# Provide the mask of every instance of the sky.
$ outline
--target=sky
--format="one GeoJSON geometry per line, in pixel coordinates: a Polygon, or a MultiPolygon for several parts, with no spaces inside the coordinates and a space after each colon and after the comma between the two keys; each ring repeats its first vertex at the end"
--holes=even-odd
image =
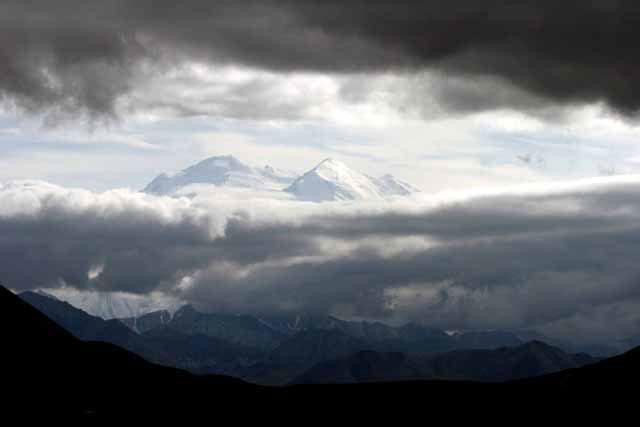
{"type": "Polygon", "coordinates": [[[301,173],[328,157],[339,159],[356,169],[375,176],[390,173],[426,191],[454,190],[615,174],[640,172],[640,151],[636,142],[640,131],[636,122],[615,114],[599,103],[588,104],[563,112],[567,117],[552,120],[515,109],[495,109],[462,114],[448,112],[433,99],[434,111],[426,117],[409,94],[417,84],[422,104],[434,96],[427,87],[428,73],[417,76],[371,75],[366,89],[358,86],[363,77],[313,73],[277,73],[236,66],[190,65],[136,88],[136,93],[127,95],[154,105],[177,100],[195,111],[183,112],[158,107],[138,108],[134,113],[122,112],[116,117],[101,117],[105,122],[88,122],[85,116],[54,120],[47,111],[29,114],[6,104],[0,118],[0,180],[41,179],[64,186],[73,186],[99,191],[122,187],[140,189],[161,172],[180,170],[209,156],[232,154],[247,163],[259,166],[267,164],[301,173]]]}
{"type": "Polygon", "coordinates": [[[628,0],[403,1],[213,0],[158,1],[3,0],[0,4],[0,249],[0,281],[18,289],[67,287],[147,293],[162,291],[209,309],[239,312],[307,311],[355,318],[416,321],[445,328],[536,328],[556,336],[624,337],[640,333],[638,270],[634,262],[640,231],[635,221],[640,180],[638,47],[640,6],[628,0]],[[182,200],[154,197],[137,192],[161,172],[180,170],[210,156],[228,154],[255,166],[269,165],[302,173],[329,156],[375,177],[389,172],[423,190],[419,196],[389,203],[308,205],[282,200],[234,200],[233,195],[182,200]]]}

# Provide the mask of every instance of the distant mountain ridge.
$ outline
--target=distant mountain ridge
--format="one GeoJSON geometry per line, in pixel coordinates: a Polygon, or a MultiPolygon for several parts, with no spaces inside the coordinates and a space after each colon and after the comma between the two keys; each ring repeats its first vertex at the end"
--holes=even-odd
{"type": "Polygon", "coordinates": [[[347,357],[319,363],[296,378],[293,383],[313,384],[348,383],[428,379],[467,380],[489,382],[501,382],[537,376],[580,367],[597,362],[597,359],[584,354],[569,354],[559,349],[538,341],[532,341],[516,347],[507,347],[491,350],[458,350],[430,356],[411,357],[401,353],[387,353],[371,351],[358,352],[347,357]]]}
{"type": "Polygon", "coordinates": [[[106,320],[90,315],[66,302],[58,300],[51,296],[40,293],[26,291],[18,296],[45,314],[59,325],[81,340],[90,341],[107,341],[139,354],[146,354],[149,350],[137,334],[123,324],[118,320],[106,320]]]}
{"type": "MultiPolygon", "coordinates": [[[[0,285],[0,335],[3,343],[1,363],[3,387],[6,393],[3,399],[3,412],[5,416],[17,412],[23,420],[36,415],[57,421],[61,415],[67,420],[70,415],[74,417],[101,414],[118,414],[141,413],[148,419],[156,413],[179,412],[174,407],[183,408],[209,400],[232,402],[240,397],[251,398],[259,389],[234,378],[218,376],[196,376],[185,371],[153,364],[133,353],[111,343],[80,340],[54,320],[44,314],[24,299],[38,301],[33,294],[19,297],[0,285]]],[[[62,303],[58,308],[69,309],[70,305],[62,303]]],[[[117,321],[99,321],[115,326],[117,321]]],[[[65,320],[61,311],[57,317],[59,321],[65,320]]]]}
{"type": "Polygon", "coordinates": [[[78,338],[84,341],[101,341],[117,345],[134,353],[153,363],[190,370],[196,373],[237,374],[242,366],[255,363],[264,357],[264,351],[193,331],[187,334],[168,328],[168,312],[157,312],[142,316],[135,324],[130,323],[131,319],[119,320],[114,319],[106,320],[89,314],[65,302],[33,292],[23,292],[18,296],[23,300],[39,310],[52,320],[78,338]]]}
{"type": "Polygon", "coordinates": [[[56,290],[52,289],[47,291],[37,290],[40,294],[64,301],[90,314],[107,320],[112,319],[136,318],[151,312],[160,311],[167,311],[170,315],[185,304],[177,299],[166,296],[147,296],[133,295],[119,292],[117,293],[97,291],[80,291],[68,289],[62,289],[56,290]]]}
{"type": "MultiPolygon", "coordinates": [[[[151,364],[136,355],[111,344],[81,341],[25,301],[0,286],[0,332],[3,340],[2,359],[3,386],[5,391],[3,411],[5,415],[15,414],[25,419],[36,413],[51,419],[75,417],[108,418],[121,423],[123,417],[139,416],[146,421],[152,419],[167,420],[166,415],[177,415],[182,420],[188,415],[209,416],[224,409],[240,420],[249,419],[245,412],[267,414],[276,409],[280,418],[283,408],[298,424],[301,416],[312,414],[316,421],[333,422],[337,414],[364,421],[397,420],[397,407],[412,417],[424,415],[425,405],[445,412],[449,417],[460,412],[467,420],[477,422],[479,413],[492,409],[510,408],[527,415],[528,420],[548,421],[550,415],[559,420],[559,410],[567,412],[567,420],[573,421],[587,408],[602,407],[610,420],[612,411],[631,402],[635,395],[631,391],[640,377],[640,349],[634,349],[622,355],[581,367],[521,380],[490,384],[480,382],[431,380],[385,382],[319,386],[257,387],[229,377],[192,375],[185,371],[151,364]],[[394,408],[387,419],[383,417],[388,408],[394,408]]],[[[413,374],[405,369],[404,355],[361,352],[351,358],[358,361],[357,378],[376,377],[392,371],[397,378],[411,378],[413,374]]],[[[509,423],[513,422],[513,412],[508,412],[509,423]]]]}
{"type": "Polygon", "coordinates": [[[327,158],[307,172],[299,176],[293,173],[280,170],[267,165],[262,168],[253,167],[243,163],[232,155],[210,157],[177,173],[172,174],[164,173],[158,176],[145,187],[143,192],[158,195],[167,195],[197,193],[199,185],[268,191],[283,192],[293,195],[297,200],[314,202],[335,201],[378,200],[395,196],[405,196],[418,192],[418,189],[388,174],[374,178],[350,168],[342,162],[327,158]]]}
{"type": "MultiPolygon", "coordinates": [[[[445,348],[454,348],[464,342],[452,336],[448,346],[441,340],[448,334],[411,324],[396,328],[374,323],[341,321],[333,318],[308,318],[299,331],[280,332],[251,317],[200,313],[190,306],[182,307],[172,319],[164,312],[150,313],[137,320],[138,332],[133,331],[129,320],[104,320],[88,314],[52,297],[33,292],[23,292],[20,297],[78,338],[87,341],[103,341],[118,345],[143,357],[147,360],[162,365],[183,368],[195,373],[226,374],[261,384],[366,382],[408,379],[447,379],[489,381],[505,381],[544,374],[582,366],[597,360],[587,355],[571,355],[549,345],[535,341],[512,347],[501,347],[497,349],[460,349],[444,352],[445,348]]],[[[496,335],[507,342],[514,337],[496,335]]],[[[472,341],[477,343],[477,336],[471,335],[472,341]]],[[[490,342],[484,339],[481,344],[486,345],[490,342]]]]}
{"type": "MultiPolygon", "coordinates": [[[[75,307],[95,316],[107,319],[117,318],[124,322],[137,332],[144,332],[155,327],[152,318],[156,316],[157,320],[164,319],[165,324],[175,311],[186,303],[160,295],[147,298],[118,293],[73,292],[37,291],[41,294],[56,299],[69,302],[75,307]]],[[[571,353],[585,352],[600,357],[609,357],[631,349],[640,342],[637,338],[607,342],[597,346],[593,344],[580,344],[552,339],[535,331],[520,330],[466,331],[445,333],[438,330],[432,330],[433,335],[428,342],[418,343],[409,350],[413,352],[447,351],[460,348],[496,348],[502,346],[515,346],[531,340],[539,340],[553,345],[571,353]]],[[[329,316],[310,316],[302,314],[281,316],[255,317],[255,321],[267,326],[283,336],[289,336],[302,330],[313,328],[338,328],[351,335],[369,340],[387,340],[387,351],[406,351],[412,329],[424,332],[424,327],[410,324],[392,328],[380,322],[349,322],[329,316]],[[397,345],[390,345],[395,340],[397,345]]]]}
{"type": "MultiPolygon", "coordinates": [[[[139,317],[116,320],[105,320],[89,314],[51,296],[33,292],[23,292],[20,296],[80,339],[113,343],[136,353],[148,360],[159,364],[187,369],[195,373],[211,373],[232,375],[254,382],[268,384],[287,384],[314,367],[365,351],[380,353],[398,353],[415,360],[455,350],[488,349],[522,345],[523,341],[514,334],[502,331],[491,331],[450,334],[411,323],[396,328],[379,322],[361,322],[347,321],[328,316],[302,316],[262,318],[214,313],[203,313],[188,305],[181,308],[172,316],[166,311],[151,312],[139,317]]],[[[438,372],[418,371],[430,379],[438,372]]],[[[458,357],[454,351],[451,357],[458,357]]],[[[478,359],[485,353],[478,353],[478,359]]]]}
{"type": "Polygon", "coordinates": [[[391,326],[380,322],[348,321],[329,316],[291,316],[257,317],[249,315],[238,315],[200,312],[190,305],[186,305],[177,311],[170,319],[161,313],[150,313],[137,319],[121,319],[132,328],[135,323],[141,332],[164,326],[186,334],[200,334],[267,351],[274,351],[278,347],[304,333],[311,332],[336,331],[365,344],[362,349],[373,349],[411,353],[434,353],[464,348],[484,349],[518,345],[525,343],[514,333],[503,331],[487,331],[467,332],[450,335],[440,330],[426,327],[413,323],[397,326],[391,326]],[[163,321],[163,317],[169,321],[163,321]]]}
{"type": "MultiPolygon", "coordinates": [[[[363,321],[347,321],[331,316],[309,316],[305,315],[267,316],[236,315],[215,313],[203,313],[188,305],[184,305],[174,312],[162,309],[154,311],[143,310],[140,316],[126,316],[118,319],[135,332],[142,333],[161,327],[170,325],[174,329],[187,333],[200,333],[221,339],[229,339],[230,334],[234,334],[234,339],[250,346],[272,349],[284,340],[302,331],[318,329],[323,330],[338,330],[363,341],[383,345],[390,351],[419,352],[430,352],[447,351],[460,348],[493,348],[523,344],[526,340],[516,333],[505,331],[471,331],[448,334],[441,330],[426,327],[412,323],[399,326],[390,326],[381,322],[363,321]]],[[[72,306],[97,317],[91,310],[94,305],[84,306],[85,299],[74,299],[69,301],[72,306]]],[[[48,296],[59,301],[64,301],[50,294],[38,292],[42,296],[48,296]]],[[[118,303],[118,296],[112,296],[111,301],[118,303]]]]}
{"type": "Polygon", "coordinates": [[[212,313],[203,313],[194,309],[191,305],[186,305],[176,312],[169,324],[171,329],[188,334],[200,334],[228,341],[240,345],[267,350],[275,348],[286,336],[261,322],[258,318],[250,316],[232,315],[212,313]]]}
{"type": "Polygon", "coordinates": [[[166,310],[161,310],[148,313],[138,317],[131,317],[118,319],[132,330],[140,334],[156,329],[161,328],[169,323],[172,318],[172,314],[166,310]]]}

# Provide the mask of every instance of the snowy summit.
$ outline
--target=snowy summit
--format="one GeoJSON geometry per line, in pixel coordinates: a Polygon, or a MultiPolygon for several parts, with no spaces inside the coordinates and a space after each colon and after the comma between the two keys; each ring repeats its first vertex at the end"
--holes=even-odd
{"type": "Polygon", "coordinates": [[[347,200],[374,200],[392,196],[404,196],[419,191],[409,185],[397,180],[392,175],[386,175],[380,179],[374,178],[350,168],[343,163],[332,159],[325,159],[320,164],[297,179],[285,191],[292,193],[300,200],[317,202],[347,200]]]}
{"type": "Polygon", "coordinates": [[[209,184],[217,186],[221,186],[256,189],[261,190],[280,190],[293,181],[294,177],[287,173],[278,170],[268,165],[263,168],[254,168],[243,163],[233,156],[229,155],[208,158],[180,172],[173,174],[164,173],[155,178],[143,191],[147,193],[159,195],[168,195],[193,184],[209,184]]]}
{"type": "Polygon", "coordinates": [[[298,200],[315,202],[336,201],[379,200],[394,196],[404,196],[420,191],[388,174],[379,178],[375,178],[350,168],[342,162],[332,159],[326,159],[312,169],[297,178],[292,174],[267,166],[260,168],[248,166],[232,156],[218,156],[206,159],[176,174],[162,174],[155,178],[143,191],[151,194],[162,195],[175,195],[192,185],[212,185],[218,187],[244,188],[253,190],[284,191],[294,196],[298,200]]]}

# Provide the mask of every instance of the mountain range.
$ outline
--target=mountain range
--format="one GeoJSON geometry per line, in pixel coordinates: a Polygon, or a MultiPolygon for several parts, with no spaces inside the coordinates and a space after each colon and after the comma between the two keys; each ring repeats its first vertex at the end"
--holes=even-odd
{"type": "MultiPolygon", "coordinates": [[[[131,296],[123,293],[51,291],[36,290],[45,295],[65,301],[89,314],[106,319],[116,318],[128,323],[136,332],[144,332],[145,323],[152,322],[153,316],[161,316],[168,321],[185,303],[173,298],[158,296],[149,297],[131,296]]],[[[515,346],[531,340],[543,341],[572,353],[584,352],[599,357],[608,357],[622,353],[640,344],[640,337],[630,337],[626,339],[605,341],[596,343],[576,343],[551,338],[533,330],[503,330],[451,332],[444,337],[444,331],[433,330],[434,336],[428,344],[428,350],[437,346],[436,341],[439,335],[443,342],[442,352],[456,348],[494,348],[500,346],[515,346]],[[460,343],[453,348],[449,337],[454,338],[460,343]]],[[[282,334],[287,335],[304,329],[317,328],[340,328],[355,336],[368,335],[367,339],[385,339],[389,345],[396,338],[395,335],[402,334],[406,335],[411,333],[412,325],[405,325],[400,328],[389,328],[379,322],[346,322],[330,316],[314,316],[294,315],[292,316],[271,316],[267,318],[255,318],[255,321],[267,326],[282,334]],[[377,338],[375,334],[383,334],[377,338]]],[[[389,350],[404,351],[403,345],[399,345],[389,350]]],[[[425,328],[416,328],[422,332],[425,328]]]]}
{"type": "Polygon", "coordinates": [[[64,302],[41,293],[25,292],[19,296],[78,338],[87,341],[102,341],[112,343],[135,353],[154,363],[185,369],[198,374],[224,374],[263,384],[285,384],[307,378],[312,382],[318,382],[317,372],[329,372],[323,382],[341,382],[343,377],[333,373],[332,363],[344,364],[354,355],[366,351],[381,355],[393,352],[406,356],[411,362],[405,369],[412,369],[417,378],[447,378],[501,381],[518,378],[520,372],[535,375],[581,365],[597,360],[586,355],[571,355],[542,343],[538,346],[529,346],[514,334],[505,332],[471,332],[451,335],[441,331],[412,324],[396,327],[374,322],[351,322],[329,317],[261,318],[213,313],[202,313],[189,305],[182,307],[172,317],[168,311],[158,311],[135,318],[105,320],[88,314],[64,302]],[[506,362],[514,359],[525,367],[500,370],[500,366],[510,366],[506,362]],[[515,353],[490,352],[506,348],[520,349],[515,353]],[[557,355],[544,362],[540,361],[543,353],[557,355]]]}
{"type": "Polygon", "coordinates": [[[291,193],[299,200],[316,202],[331,201],[366,200],[379,200],[394,196],[406,196],[419,191],[407,183],[403,182],[388,174],[378,178],[374,178],[350,168],[343,163],[332,159],[326,159],[318,165],[298,178],[288,187],[284,191],[291,193]]]}
{"type": "Polygon", "coordinates": [[[61,289],[41,290],[35,291],[49,297],[68,302],[75,307],[79,308],[91,315],[107,319],[119,319],[131,317],[136,318],[148,313],[159,311],[166,311],[172,314],[185,304],[176,298],[158,295],[148,296],[134,295],[126,293],[115,292],[89,291],[82,291],[66,288],[61,289]]]}
{"type": "Polygon", "coordinates": [[[99,341],[111,343],[130,351],[151,362],[162,365],[183,368],[195,373],[220,374],[218,373],[236,374],[245,365],[253,364],[262,359],[264,352],[257,348],[218,338],[214,335],[203,334],[195,327],[188,334],[180,332],[180,322],[174,323],[172,329],[168,327],[167,317],[169,313],[165,311],[154,312],[142,316],[133,324],[130,319],[116,320],[106,320],[86,313],[67,303],[36,292],[22,292],[19,297],[43,313],[77,338],[86,341],[99,341]]]}
{"type": "Polygon", "coordinates": [[[427,356],[411,357],[401,353],[388,353],[369,351],[361,351],[342,358],[319,363],[296,378],[293,382],[307,384],[350,383],[408,380],[431,378],[454,380],[468,380],[490,382],[500,382],[536,376],[580,367],[593,363],[597,360],[586,354],[570,354],[539,341],[532,341],[515,347],[505,347],[489,350],[460,350],[427,356]]]}
{"type": "MultiPolygon", "coordinates": [[[[347,359],[338,359],[341,368],[330,372],[346,372],[361,383],[346,385],[301,385],[282,387],[261,387],[223,376],[193,375],[183,370],[159,366],[115,345],[102,342],[82,341],[25,301],[0,286],[0,334],[3,344],[2,359],[3,391],[3,415],[19,414],[22,419],[45,415],[48,419],[67,420],[78,417],[103,418],[119,422],[123,420],[166,420],[169,415],[186,419],[195,415],[232,418],[239,422],[277,413],[286,422],[298,422],[302,418],[312,416],[315,422],[331,422],[339,414],[343,420],[389,422],[400,419],[427,416],[431,419],[477,421],[479,414],[489,411],[492,419],[513,422],[515,414],[526,415],[528,422],[543,422],[551,417],[558,421],[574,421],[589,417],[599,408],[623,408],[631,403],[633,394],[628,394],[640,377],[640,349],[584,366],[524,379],[499,383],[433,380],[405,381],[415,373],[406,365],[407,356],[391,353],[359,352],[347,359]],[[385,380],[390,374],[396,379],[391,382],[385,380]]],[[[535,341],[522,348],[498,350],[514,360],[523,360],[520,355],[533,351],[547,368],[557,351],[535,341]]],[[[506,359],[493,350],[485,359],[506,359]]],[[[319,371],[317,367],[304,375],[319,371]]],[[[608,411],[608,419],[615,415],[608,411]]]]}
{"type": "MultiPolygon", "coordinates": [[[[181,370],[156,365],[125,349],[107,342],[81,340],[57,322],[76,328],[76,333],[91,339],[101,335],[105,338],[112,336],[99,331],[96,336],[91,330],[101,330],[105,323],[117,329],[117,324],[102,320],[103,326],[76,311],[71,315],[64,309],[71,306],[57,306],[56,320],[45,315],[26,301],[0,285],[0,334],[2,341],[1,369],[4,395],[2,413],[6,422],[14,413],[22,419],[38,418],[46,416],[48,420],[69,421],[76,417],[102,415],[119,417],[125,414],[145,414],[146,418],[152,418],[154,414],[168,412],[172,405],[181,411],[193,404],[198,405],[213,401],[233,401],[241,397],[247,399],[261,390],[248,386],[240,380],[219,376],[197,376],[181,370]]],[[[39,302],[33,294],[27,297],[39,302]]]]}
{"type": "Polygon", "coordinates": [[[395,196],[405,196],[418,192],[418,189],[388,174],[375,178],[350,168],[342,162],[332,159],[326,159],[307,172],[301,175],[277,169],[267,165],[261,168],[253,167],[243,163],[235,157],[229,155],[211,157],[176,173],[164,173],[158,176],[144,188],[144,192],[157,195],[187,195],[198,192],[201,187],[215,187],[236,188],[290,194],[297,200],[314,202],[364,200],[380,200],[395,196]]]}
{"type": "Polygon", "coordinates": [[[147,193],[162,195],[168,195],[173,194],[192,184],[205,184],[219,186],[247,188],[263,190],[280,190],[290,184],[295,178],[294,174],[276,169],[267,165],[262,168],[257,168],[246,165],[233,156],[214,156],[201,161],[177,173],[162,173],[150,182],[143,191],[147,193]]]}

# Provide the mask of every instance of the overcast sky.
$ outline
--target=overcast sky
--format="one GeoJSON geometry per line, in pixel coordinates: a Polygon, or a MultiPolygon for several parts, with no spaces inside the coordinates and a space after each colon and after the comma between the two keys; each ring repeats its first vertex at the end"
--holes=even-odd
{"type": "Polygon", "coordinates": [[[178,170],[209,155],[233,154],[248,163],[307,169],[326,157],[334,157],[373,175],[388,171],[428,191],[518,183],[639,171],[637,111],[640,96],[635,55],[635,5],[631,2],[602,0],[594,2],[570,1],[443,1],[365,2],[359,0],[318,2],[304,1],[215,1],[189,0],[177,7],[171,2],[123,1],[107,2],[70,0],[21,2],[9,0],[1,3],[0,92],[5,100],[0,118],[0,179],[40,178],[59,184],[101,190],[117,187],[140,188],[161,171],[178,170]]]}
{"type": "Polygon", "coordinates": [[[391,173],[427,191],[514,184],[609,174],[640,172],[640,150],[636,142],[640,133],[635,121],[614,114],[602,104],[594,103],[563,110],[549,117],[507,108],[465,113],[451,112],[435,98],[432,88],[440,83],[440,77],[428,84],[431,78],[429,71],[414,75],[376,74],[358,76],[312,73],[278,73],[245,68],[240,66],[192,65],[142,84],[124,98],[134,97],[149,104],[148,108],[136,107],[135,112],[121,111],[117,117],[103,117],[96,123],[79,116],[51,119],[48,110],[34,115],[7,106],[0,116],[0,180],[39,178],[62,185],[102,190],[118,187],[141,188],[160,172],[180,170],[208,156],[232,154],[249,164],[273,166],[303,172],[327,157],[335,158],[374,176],[391,173]],[[157,107],[170,101],[186,109],[157,107]],[[432,102],[434,111],[426,114],[419,109],[432,102]]]}
{"type": "Polygon", "coordinates": [[[537,327],[565,337],[586,332],[599,336],[640,333],[638,271],[633,261],[640,235],[635,219],[640,182],[633,174],[640,173],[640,88],[638,50],[640,6],[625,0],[412,1],[202,0],[169,1],[7,0],[0,2],[0,216],[2,265],[0,281],[21,289],[43,286],[114,289],[138,293],[160,290],[220,310],[307,310],[353,317],[414,320],[444,327],[537,327]],[[208,156],[232,154],[245,162],[303,172],[329,156],[371,175],[393,174],[425,191],[419,199],[380,206],[290,206],[288,201],[254,200],[270,214],[264,216],[224,195],[224,200],[166,200],[134,193],[161,172],[180,170],[208,156]],[[87,278],[97,265],[103,270],[97,277],[87,278]],[[70,223],[78,234],[69,238],[70,223]]]}

